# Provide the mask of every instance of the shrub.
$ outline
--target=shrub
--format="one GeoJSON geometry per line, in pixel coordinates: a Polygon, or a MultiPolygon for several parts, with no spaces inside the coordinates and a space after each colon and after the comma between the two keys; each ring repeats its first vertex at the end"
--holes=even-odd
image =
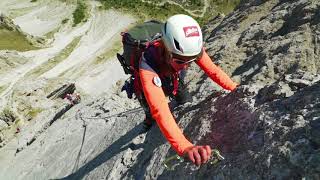
{"type": "Polygon", "coordinates": [[[31,108],[29,112],[28,110],[27,116],[29,119],[30,120],[34,118],[41,112],[42,112],[42,109],[40,108],[31,108]]]}
{"type": "Polygon", "coordinates": [[[62,22],[62,24],[65,24],[70,20],[66,18],[67,19],[63,19],[62,22]]]}
{"type": "Polygon", "coordinates": [[[73,13],[73,26],[75,26],[83,21],[84,21],[84,20],[86,16],[85,13],[86,15],[86,6],[84,2],[80,0],[77,2],[77,6],[74,12],[73,13]]]}

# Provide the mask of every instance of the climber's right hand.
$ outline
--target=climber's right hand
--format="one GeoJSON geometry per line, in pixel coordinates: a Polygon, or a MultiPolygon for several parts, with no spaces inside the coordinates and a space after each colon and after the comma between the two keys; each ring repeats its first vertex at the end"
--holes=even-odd
{"type": "Polygon", "coordinates": [[[194,146],[187,148],[184,152],[184,156],[186,157],[192,162],[198,166],[207,162],[210,158],[211,154],[211,150],[210,146],[206,145],[204,146],[194,146]]]}

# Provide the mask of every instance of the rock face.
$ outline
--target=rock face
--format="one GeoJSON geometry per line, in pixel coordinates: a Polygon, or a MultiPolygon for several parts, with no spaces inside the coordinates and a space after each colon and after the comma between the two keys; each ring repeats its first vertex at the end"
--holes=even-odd
{"type": "Polygon", "coordinates": [[[217,91],[216,85],[195,66],[190,67],[187,78],[188,87],[193,97],[193,102],[174,108],[174,114],[185,135],[194,143],[199,145],[207,144],[220,150],[225,160],[213,165],[208,163],[198,168],[187,162],[174,162],[174,171],[167,170],[162,163],[175,153],[155,125],[147,134],[141,131],[144,116],[135,101],[127,99],[124,93],[119,91],[119,87],[115,87],[113,95],[85,101],[73,107],[59,119],[39,130],[37,136],[28,137],[29,131],[21,132],[26,135],[18,140],[20,148],[9,152],[10,146],[16,142],[9,143],[0,150],[3,159],[0,165],[0,174],[8,179],[38,179],[51,178],[74,179],[218,179],[320,179],[320,132],[320,56],[320,2],[316,0],[244,0],[236,11],[225,17],[214,18],[204,29],[207,50],[219,65],[242,85],[234,92],[217,91]]]}

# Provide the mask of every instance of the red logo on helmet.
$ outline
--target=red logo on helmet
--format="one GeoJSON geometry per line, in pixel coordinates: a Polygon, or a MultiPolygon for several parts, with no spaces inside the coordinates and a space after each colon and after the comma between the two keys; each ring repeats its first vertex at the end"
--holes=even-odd
{"type": "Polygon", "coordinates": [[[184,27],[183,29],[186,37],[189,37],[200,36],[200,34],[197,26],[187,26],[189,27],[184,27]]]}

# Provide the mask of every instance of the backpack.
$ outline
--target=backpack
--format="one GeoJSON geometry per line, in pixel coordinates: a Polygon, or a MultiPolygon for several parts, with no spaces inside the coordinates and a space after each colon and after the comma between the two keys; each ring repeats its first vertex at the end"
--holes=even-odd
{"type": "Polygon", "coordinates": [[[151,20],[138,25],[130,29],[126,32],[121,32],[123,47],[123,53],[121,56],[118,52],[117,54],[117,58],[122,66],[125,73],[133,75],[138,69],[139,65],[140,57],[141,59],[142,54],[149,45],[158,40],[161,38],[161,28],[163,24],[164,23],[158,22],[160,21],[151,20]]]}
{"type": "Polygon", "coordinates": [[[121,90],[127,92],[127,96],[131,99],[134,93],[136,97],[141,95],[141,88],[139,82],[139,77],[138,73],[139,69],[139,64],[142,54],[151,44],[155,42],[161,38],[161,28],[163,24],[159,21],[151,20],[135,26],[130,29],[126,32],[121,32],[123,47],[123,54],[121,55],[117,52],[117,58],[124,70],[125,74],[130,74],[131,76],[129,80],[127,80],[121,90]]]}

